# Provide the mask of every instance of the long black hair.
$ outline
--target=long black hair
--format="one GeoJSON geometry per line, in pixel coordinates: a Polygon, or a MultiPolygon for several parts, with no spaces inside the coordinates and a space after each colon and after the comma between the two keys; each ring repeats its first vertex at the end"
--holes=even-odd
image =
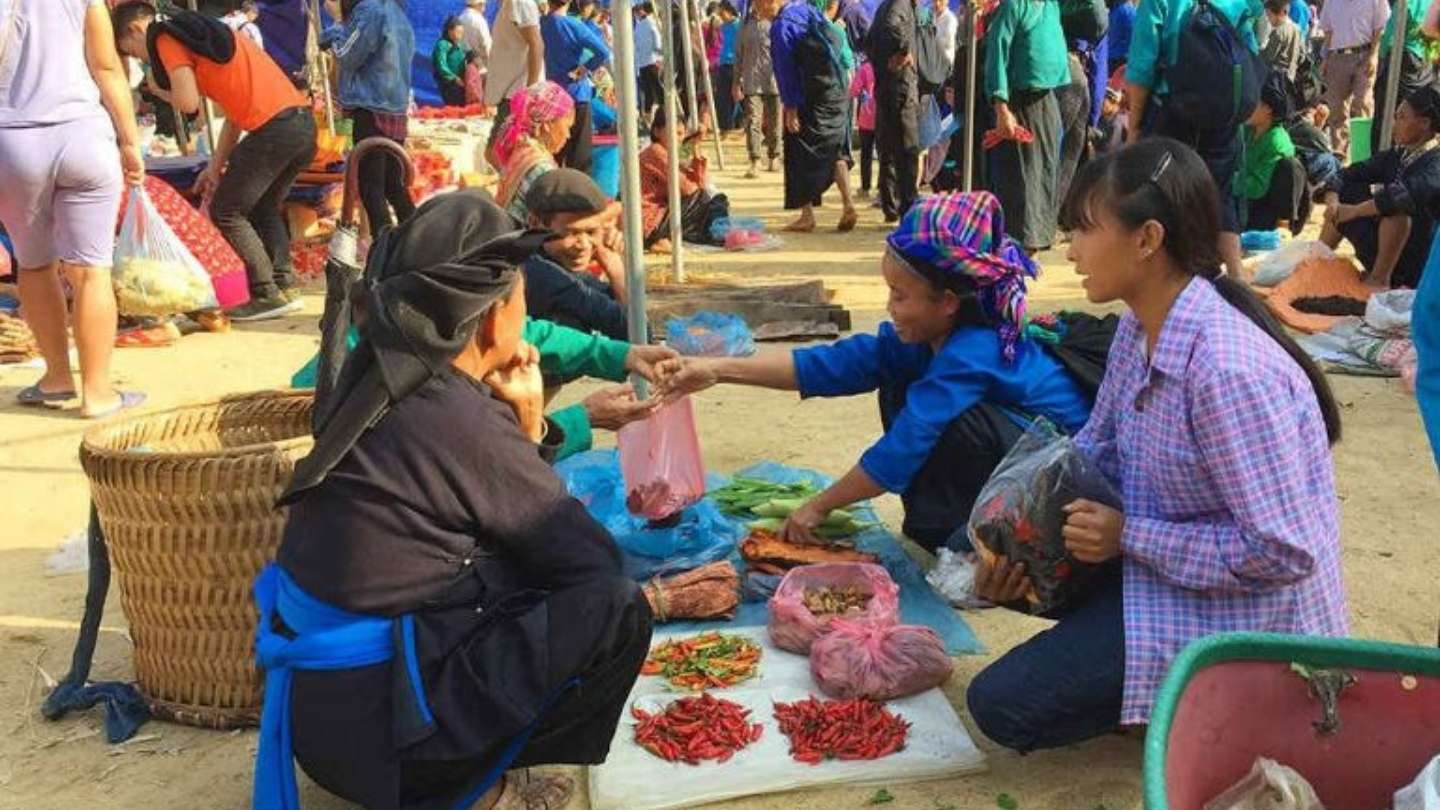
{"type": "Polygon", "coordinates": [[[1301,367],[1313,387],[1332,444],[1341,438],[1340,412],[1326,377],[1243,282],[1222,273],[1217,243],[1221,223],[1219,195],[1207,166],[1192,149],[1170,138],[1151,138],[1123,148],[1085,165],[1077,175],[1061,211],[1061,226],[1067,230],[1084,230],[1096,226],[1096,212],[1103,208],[1127,228],[1136,229],[1152,219],[1164,228],[1163,248],[1184,273],[1208,279],[1223,298],[1268,335],[1301,367]]]}

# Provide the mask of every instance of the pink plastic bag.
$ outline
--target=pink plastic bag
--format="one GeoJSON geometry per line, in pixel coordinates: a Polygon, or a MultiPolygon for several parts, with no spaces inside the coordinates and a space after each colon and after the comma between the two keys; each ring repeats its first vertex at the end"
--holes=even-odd
{"type": "Polygon", "coordinates": [[[950,677],[953,663],[937,634],[928,627],[912,625],[878,625],[861,622],[839,620],[834,622],[829,633],[815,642],[810,653],[811,673],[820,689],[828,696],[841,699],[864,698],[883,701],[912,695],[940,686],[950,677]]]}
{"type": "Polygon", "coordinates": [[[628,509],[632,513],[653,520],[662,520],[678,513],[686,507],[699,501],[705,494],[705,475],[691,401],[686,397],[662,408],[646,420],[629,424],[619,431],[618,441],[628,509]]]}
{"type": "Polygon", "coordinates": [[[899,620],[899,589],[883,566],[867,563],[832,563],[796,567],[787,573],[770,601],[769,634],[773,643],[782,649],[799,654],[810,653],[812,643],[829,631],[833,622],[840,619],[882,626],[895,625],[899,620]],[[806,590],[855,587],[871,596],[863,610],[845,614],[816,615],[805,605],[806,590]]]}

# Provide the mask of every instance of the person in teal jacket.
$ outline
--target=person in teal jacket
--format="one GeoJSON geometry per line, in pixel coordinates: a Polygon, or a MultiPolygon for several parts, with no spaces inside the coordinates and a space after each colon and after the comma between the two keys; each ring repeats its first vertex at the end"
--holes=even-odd
{"type": "Polygon", "coordinates": [[[463,78],[468,54],[463,44],[464,36],[464,27],[457,17],[451,17],[445,22],[440,39],[438,40],[432,53],[432,65],[436,82],[443,100],[447,106],[466,106],[466,92],[463,78]]]}
{"type": "MultiPolygon", "coordinates": [[[[568,379],[585,375],[614,382],[623,382],[631,372],[654,382],[656,364],[679,356],[674,350],[664,346],[639,346],[541,320],[526,318],[522,340],[538,349],[542,373],[568,379]]],[[[629,383],[598,390],[577,404],[551,412],[547,417],[553,426],[563,431],[564,439],[557,450],[556,461],[590,449],[595,428],[617,431],[624,425],[649,417],[659,399],[639,401],[629,383]]],[[[318,354],[292,376],[291,387],[312,388],[316,385],[318,354]]],[[[352,350],[358,342],[358,335],[353,328],[348,336],[348,345],[352,350]]]]}
{"type": "MultiPolygon", "coordinates": [[[[1227,272],[1243,277],[1239,236],[1243,222],[1243,200],[1235,181],[1243,160],[1243,143],[1239,131],[1200,131],[1184,119],[1183,112],[1168,108],[1164,102],[1170,93],[1165,73],[1184,67],[1177,65],[1180,33],[1195,5],[1194,0],[1140,0],[1136,13],[1125,75],[1130,106],[1130,141],[1135,142],[1142,134],[1172,137],[1190,146],[1205,160],[1220,193],[1222,208],[1222,226],[1218,247],[1227,272]]],[[[1262,0],[1209,0],[1235,28],[1245,46],[1253,53],[1259,53],[1254,24],[1265,15],[1262,0]]]]}

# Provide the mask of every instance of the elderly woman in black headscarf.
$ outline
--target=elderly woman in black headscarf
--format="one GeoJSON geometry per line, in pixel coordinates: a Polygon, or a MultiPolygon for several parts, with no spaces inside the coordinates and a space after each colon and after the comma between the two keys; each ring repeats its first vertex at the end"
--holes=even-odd
{"type": "Polygon", "coordinates": [[[292,755],[319,786],[370,809],[515,806],[559,810],[574,788],[565,777],[533,776],[520,769],[543,764],[595,764],[605,759],[622,707],[649,646],[650,612],[637,586],[621,574],[620,555],[611,537],[563,487],[546,462],[558,431],[543,420],[542,385],[535,351],[520,340],[525,314],[523,274],[516,267],[550,235],[524,231],[482,192],[459,192],[434,198],[401,227],[384,232],[372,251],[363,291],[362,342],[346,361],[335,389],[321,404],[316,443],[281,500],[291,508],[277,563],[262,573],[255,590],[262,616],[256,652],[268,678],[254,785],[256,808],[298,808],[292,755]]]}

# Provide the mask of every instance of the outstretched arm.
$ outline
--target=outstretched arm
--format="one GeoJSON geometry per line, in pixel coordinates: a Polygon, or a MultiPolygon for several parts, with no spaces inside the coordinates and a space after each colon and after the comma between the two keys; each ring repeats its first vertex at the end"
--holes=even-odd
{"type": "Polygon", "coordinates": [[[749,357],[735,358],[677,358],[661,362],[657,367],[658,386],[662,395],[668,400],[699,392],[721,383],[728,383],[791,391],[799,390],[793,356],[790,352],[762,352],[749,357]]]}

